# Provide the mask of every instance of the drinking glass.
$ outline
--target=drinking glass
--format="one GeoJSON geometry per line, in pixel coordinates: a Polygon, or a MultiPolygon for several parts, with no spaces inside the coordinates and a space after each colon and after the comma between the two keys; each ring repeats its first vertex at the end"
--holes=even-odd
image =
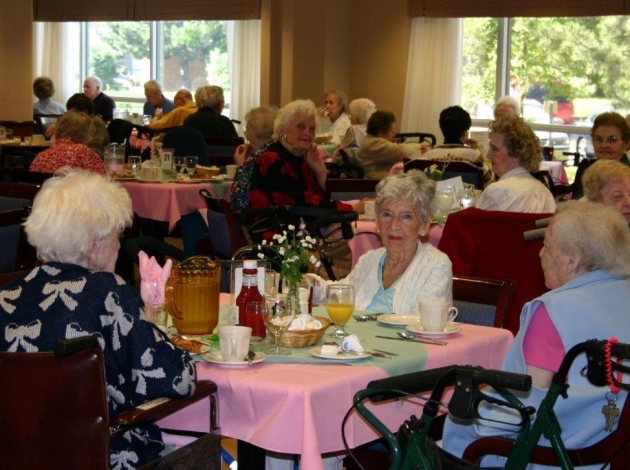
{"type": "Polygon", "coordinates": [[[263,318],[268,331],[274,336],[275,342],[275,346],[266,352],[267,354],[277,356],[286,355],[290,355],[292,351],[279,347],[279,339],[281,335],[291,324],[295,316],[295,312],[291,309],[287,308],[286,295],[282,294],[276,294],[274,295],[265,295],[265,307],[263,310],[263,318]]]}
{"type": "Polygon", "coordinates": [[[178,175],[182,175],[184,171],[186,163],[186,160],[184,156],[175,156],[173,160],[175,169],[178,174],[178,175]]]}
{"type": "Polygon", "coordinates": [[[196,156],[187,156],[185,157],[186,163],[186,169],[189,176],[193,176],[196,170],[197,163],[198,161],[198,157],[196,156]]]}
{"type": "Polygon", "coordinates": [[[459,202],[461,206],[465,209],[473,206],[475,198],[474,186],[469,184],[465,184],[463,189],[459,190],[459,202]]]}
{"type": "Polygon", "coordinates": [[[141,166],[141,157],[137,155],[130,155],[128,158],[128,163],[130,171],[136,176],[138,176],[140,172],[141,166]]]}
{"type": "Polygon", "coordinates": [[[344,284],[332,284],[327,286],[326,293],[326,309],[331,320],[336,327],[335,331],[330,335],[336,338],[343,338],[349,334],[344,330],[344,326],[350,318],[354,310],[355,297],[353,285],[344,284]]]}
{"type": "Polygon", "coordinates": [[[438,222],[441,226],[444,224],[452,206],[455,200],[455,193],[454,189],[451,185],[447,185],[437,189],[434,198],[439,210],[439,215],[438,222]]]}
{"type": "Polygon", "coordinates": [[[264,289],[264,293],[270,295],[275,295],[278,291],[279,277],[279,273],[269,270],[265,270],[264,289]]]}

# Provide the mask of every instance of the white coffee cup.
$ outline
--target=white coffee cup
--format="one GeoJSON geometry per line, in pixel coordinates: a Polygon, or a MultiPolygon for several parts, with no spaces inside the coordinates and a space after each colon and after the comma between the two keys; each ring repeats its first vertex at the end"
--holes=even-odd
{"type": "Polygon", "coordinates": [[[237,165],[226,165],[226,174],[227,178],[232,179],[234,178],[236,173],[237,167],[237,165]]]}
{"type": "Polygon", "coordinates": [[[365,201],[364,204],[364,216],[368,218],[374,218],[375,216],[375,201],[365,201]]]}
{"type": "Polygon", "coordinates": [[[225,362],[229,363],[234,362],[242,362],[246,359],[249,349],[250,340],[252,332],[252,328],[243,326],[223,326],[219,328],[219,341],[221,354],[225,362]]]}
{"type": "Polygon", "coordinates": [[[458,314],[457,308],[451,306],[449,302],[437,300],[433,300],[429,301],[419,301],[420,321],[423,329],[428,332],[443,332],[448,324],[456,318],[458,314]]]}

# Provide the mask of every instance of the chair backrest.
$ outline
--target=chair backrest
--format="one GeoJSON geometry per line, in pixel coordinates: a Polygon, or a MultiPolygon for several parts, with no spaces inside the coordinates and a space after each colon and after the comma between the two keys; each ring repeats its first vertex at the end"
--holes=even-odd
{"type": "Polygon", "coordinates": [[[375,196],[375,187],[381,180],[367,179],[327,179],[327,187],[331,195],[331,200],[348,200],[361,199],[365,197],[374,198],[375,196]]]}
{"type": "Polygon", "coordinates": [[[237,147],[245,142],[243,137],[230,137],[204,136],[210,165],[223,166],[230,164],[234,164],[233,156],[237,147]]]}
{"type": "Polygon", "coordinates": [[[469,208],[449,215],[438,246],[440,250],[449,256],[453,266],[453,275],[458,277],[469,276],[491,279],[512,279],[516,284],[513,303],[504,321],[504,326],[516,334],[519,328],[519,315],[524,304],[547,291],[538,254],[544,241],[540,239],[524,242],[523,232],[534,229],[536,219],[548,218],[553,214],[530,214],[480,210],[475,208],[469,208]]]}
{"type": "Polygon", "coordinates": [[[402,142],[413,142],[415,141],[419,143],[425,142],[429,143],[431,147],[435,146],[437,142],[436,135],[429,133],[415,132],[410,133],[397,133],[395,137],[402,142]]]}
{"type": "Polygon", "coordinates": [[[194,155],[198,157],[198,163],[205,166],[209,165],[208,159],[208,155],[204,138],[202,134],[198,130],[188,127],[183,126],[172,129],[165,134],[163,140],[163,148],[173,148],[175,156],[190,156],[194,155]]]}
{"type": "Polygon", "coordinates": [[[31,268],[35,266],[37,262],[35,249],[28,242],[22,224],[30,211],[30,206],[4,211],[0,211],[0,245],[2,248],[0,251],[0,273],[22,270],[31,268]]]}
{"type": "Polygon", "coordinates": [[[95,337],[92,346],[64,357],[59,357],[52,352],[0,352],[0,369],[2,373],[2,386],[0,392],[0,458],[6,468],[80,468],[109,469],[109,425],[103,357],[95,337]]]}
{"type": "Polygon", "coordinates": [[[17,137],[32,136],[34,131],[35,122],[34,120],[26,121],[4,121],[0,121],[0,126],[2,126],[13,131],[13,137],[17,137]]]}
{"type": "Polygon", "coordinates": [[[335,179],[363,179],[365,175],[363,168],[359,164],[346,163],[326,162],[326,167],[328,171],[328,177],[335,179]]]}
{"type": "Polygon", "coordinates": [[[223,199],[214,198],[206,189],[201,189],[200,194],[206,202],[208,209],[208,217],[209,235],[213,251],[216,256],[222,259],[231,259],[233,254],[240,248],[248,244],[238,228],[237,217],[232,210],[228,202],[223,199]]]}
{"type": "Polygon", "coordinates": [[[458,321],[487,326],[493,326],[497,328],[505,328],[505,322],[512,305],[515,289],[515,282],[511,280],[496,280],[468,277],[457,277],[453,276],[453,296],[454,304],[459,310],[458,321]]]}
{"type": "Polygon", "coordinates": [[[121,144],[126,143],[128,146],[133,127],[132,123],[126,120],[122,119],[113,119],[107,126],[108,131],[111,143],[116,143],[121,144]]]}
{"type": "Polygon", "coordinates": [[[45,135],[51,125],[55,124],[62,115],[54,114],[35,114],[34,117],[36,134],[37,133],[45,135]]]}
{"type": "Polygon", "coordinates": [[[446,165],[443,175],[443,179],[448,179],[457,177],[461,177],[464,183],[473,184],[476,189],[483,190],[485,186],[484,179],[484,170],[479,166],[465,162],[453,161],[448,162],[436,160],[413,159],[405,163],[404,168],[405,173],[411,169],[416,169],[424,172],[433,165],[436,165],[439,170],[443,170],[446,165]]]}
{"type": "Polygon", "coordinates": [[[17,183],[9,182],[0,182],[0,197],[21,199],[30,201],[32,203],[34,198],[41,188],[40,184],[17,183]]]}

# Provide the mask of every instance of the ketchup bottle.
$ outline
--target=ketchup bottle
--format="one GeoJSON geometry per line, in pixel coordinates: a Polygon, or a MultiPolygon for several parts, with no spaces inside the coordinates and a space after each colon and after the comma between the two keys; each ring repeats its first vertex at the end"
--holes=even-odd
{"type": "MultiPolygon", "coordinates": [[[[258,289],[257,282],[257,261],[253,260],[245,260],[243,263],[243,278],[241,290],[236,300],[236,305],[238,308],[238,324],[242,326],[250,326],[254,331],[254,325],[247,324],[246,313],[246,304],[250,302],[262,302],[263,298],[258,289]]],[[[260,321],[262,324],[262,330],[265,331],[264,322],[261,316],[260,321]]]]}

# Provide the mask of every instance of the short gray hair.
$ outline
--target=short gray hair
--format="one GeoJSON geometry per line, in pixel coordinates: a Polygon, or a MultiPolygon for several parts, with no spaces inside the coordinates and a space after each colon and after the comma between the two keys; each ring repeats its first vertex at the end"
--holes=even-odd
{"type": "Polygon", "coordinates": [[[508,95],[506,95],[497,100],[494,107],[494,112],[496,113],[497,108],[502,105],[511,108],[517,116],[520,116],[521,114],[519,101],[515,97],[508,95]]]}
{"type": "Polygon", "coordinates": [[[413,205],[416,210],[417,214],[424,225],[429,224],[433,215],[437,209],[434,199],[436,188],[436,183],[428,178],[424,173],[418,170],[411,170],[407,172],[401,172],[394,175],[390,175],[379,182],[376,187],[376,211],[378,212],[383,201],[387,199],[402,200],[409,200],[413,205]]]}
{"type": "Polygon", "coordinates": [[[157,94],[162,94],[162,88],[160,84],[155,80],[150,80],[145,83],[144,84],[144,88],[145,92],[149,92],[157,94]]]}
{"type": "Polygon", "coordinates": [[[354,100],[350,102],[349,107],[349,111],[350,115],[354,118],[361,124],[366,124],[372,114],[376,111],[376,107],[375,103],[371,100],[366,98],[360,98],[354,100]]]}
{"type": "Polygon", "coordinates": [[[317,111],[315,106],[312,100],[296,100],[289,103],[282,108],[280,110],[274,122],[273,140],[278,140],[281,133],[288,126],[295,116],[299,114],[316,119],[317,111]]]}
{"type": "Polygon", "coordinates": [[[250,110],[245,116],[245,121],[248,126],[251,125],[260,139],[270,140],[273,134],[274,126],[274,121],[278,114],[277,108],[269,107],[258,107],[250,110]]]}
{"type": "Polygon", "coordinates": [[[208,85],[198,87],[195,93],[195,101],[198,107],[208,107],[214,109],[216,108],[225,101],[224,96],[224,91],[220,86],[208,85]]]}
{"type": "Polygon", "coordinates": [[[337,103],[340,105],[340,109],[341,113],[347,112],[346,111],[348,106],[347,103],[347,99],[346,95],[343,91],[339,90],[327,90],[324,95],[325,99],[328,95],[334,95],[336,98],[337,103]]]}
{"type": "Polygon", "coordinates": [[[88,171],[66,168],[62,169],[53,177],[46,180],[34,200],[31,212],[24,224],[29,243],[36,248],[38,258],[45,262],[57,261],[78,264],[84,263],[87,259],[91,243],[108,237],[113,233],[118,233],[131,223],[133,215],[130,196],[124,188],[96,173],[88,171]]]}
{"type": "Polygon", "coordinates": [[[589,201],[594,202],[600,202],[603,189],[610,184],[619,182],[626,177],[630,177],[630,167],[616,160],[596,160],[584,173],[582,177],[582,182],[584,194],[589,201]]]}
{"type": "Polygon", "coordinates": [[[620,278],[630,279],[630,231],[626,220],[614,207],[592,202],[568,201],[558,206],[558,211],[551,221],[547,230],[551,230],[561,252],[568,256],[575,255],[580,257],[580,268],[590,272],[599,269],[607,271],[620,278]]]}
{"type": "Polygon", "coordinates": [[[102,81],[99,77],[95,76],[89,76],[91,77],[87,77],[86,80],[89,80],[92,84],[93,85],[98,87],[102,89],[102,81]]]}

